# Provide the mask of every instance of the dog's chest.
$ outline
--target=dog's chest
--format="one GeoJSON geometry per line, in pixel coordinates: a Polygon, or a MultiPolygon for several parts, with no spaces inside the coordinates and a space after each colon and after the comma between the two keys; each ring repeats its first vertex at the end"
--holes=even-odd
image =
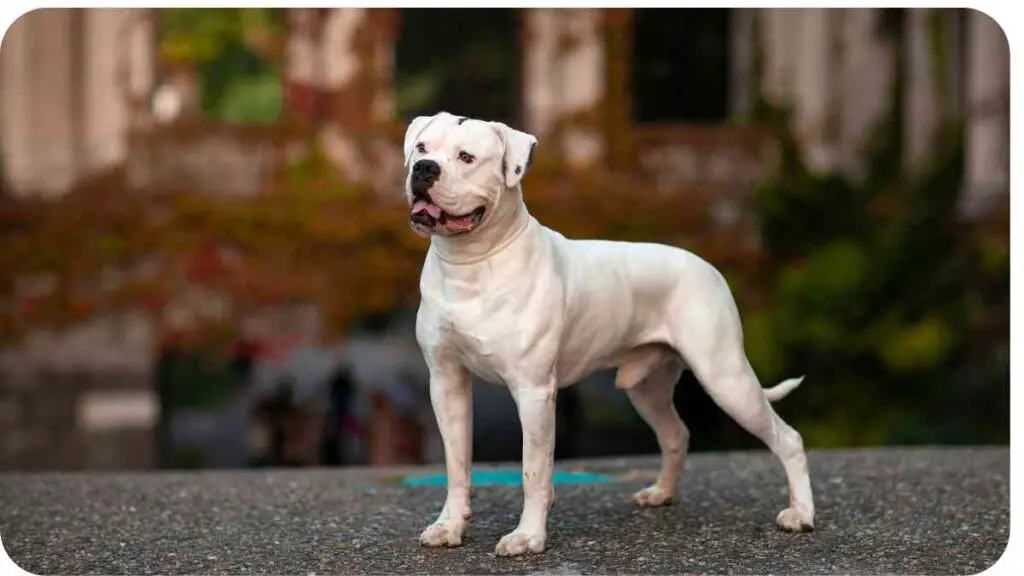
{"type": "Polygon", "coordinates": [[[472,372],[486,381],[497,384],[504,383],[510,368],[510,358],[515,357],[515,344],[518,339],[514,325],[501,314],[472,313],[467,311],[455,312],[450,311],[442,316],[441,327],[447,342],[456,353],[461,363],[472,372]]]}
{"type": "Polygon", "coordinates": [[[534,271],[538,265],[536,259],[509,253],[510,261],[490,262],[471,267],[444,270],[436,260],[428,260],[421,283],[422,304],[427,311],[423,316],[423,320],[436,327],[436,331],[427,329],[429,345],[454,352],[461,364],[482,379],[498,384],[508,383],[529,364],[530,355],[539,332],[551,331],[557,308],[551,300],[560,291],[550,282],[538,282],[535,277],[526,274],[524,260],[531,260],[534,271]]]}

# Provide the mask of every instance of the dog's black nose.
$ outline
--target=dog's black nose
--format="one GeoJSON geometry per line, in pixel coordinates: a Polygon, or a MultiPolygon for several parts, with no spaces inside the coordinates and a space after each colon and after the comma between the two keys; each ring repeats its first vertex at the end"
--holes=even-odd
{"type": "Polygon", "coordinates": [[[413,167],[413,178],[419,180],[428,185],[433,184],[438,178],[441,172],[441,168],[439,164],[433,160],[421,159],[416,162],[413,167]]]}

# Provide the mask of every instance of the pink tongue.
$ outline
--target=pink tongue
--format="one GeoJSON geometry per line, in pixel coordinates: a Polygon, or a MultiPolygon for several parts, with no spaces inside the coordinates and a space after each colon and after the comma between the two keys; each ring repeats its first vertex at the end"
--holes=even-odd
{"type": "Polygon", "coordinates": [[[418,214],[426,211],[432,218],[439,219],[441,215],[441,210],[438,206],[423,199],[416,199],[413,204],[412,211],[413,214],[418,214]]]}
{"type": "Polygon", "coordinates": [[[445,223],[446,228],[454,232],[459,232],[468,230],[472,228],[472,215],[459,217],[448,217],[445,223]]]}

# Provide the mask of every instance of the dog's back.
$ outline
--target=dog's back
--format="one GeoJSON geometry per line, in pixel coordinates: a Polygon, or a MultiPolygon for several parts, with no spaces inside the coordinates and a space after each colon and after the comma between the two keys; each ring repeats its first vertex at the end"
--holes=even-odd
{"type": "Polygon", "coordinates": [[[622,305],[661,307],[670,303],[666,300],[676,297],[685,297],[681,287],[690,287],[687,291],[702,288],[711,289],[701,291],[717,293],[724,289],[723,297],[731,301],[731,295],[723,277],[715,267],[699,256],[682,248],[656,243],[597,240],[571,240],[547,228],[547,233],[555,235],[559,250],[566,252],[564,258],[570,290],[578,287],[583,292],[592,292],[595,284],[618,283],[613,291],[617,297],[628,295],[633,301],[618,303],[622,305]]]}
{"type": "Polygon", "coordinates": [[[688,294],[700,292],[703,305],[712,305],[707,296],[719,301],[716,310],[727,310],[733,306],[732,299],[724,280],[713,266],[689,251],[661,244],[598,240],[569,240],[556,231],[542,228],[553,244],[554,263],[565,290],[564,308],[566,328],[562,335],[563,354],[559,362],[559,374],[567,385],[596,370],[618,365],[622,354],[636,347],[671,341],[662,319],[684,304],[688,294]]]}

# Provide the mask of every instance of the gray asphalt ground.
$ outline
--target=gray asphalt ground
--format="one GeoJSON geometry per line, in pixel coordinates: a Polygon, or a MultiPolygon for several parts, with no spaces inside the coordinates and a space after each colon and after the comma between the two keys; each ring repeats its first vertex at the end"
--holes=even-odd
{"type": "Polygon", "coordinates": [[[101,474],[0,475],[0,536],[9,555],[25,570],[38,574],[404,574],[408,573],[641,574],[683,573],[796,574],[973,574],[990,567],[1005,550],[1009,529],[1009,450],[1004,448],[813,452],[809,455],[818,511],[815,532],[795,535],[776,531],[773,518],[787,503],[782,467],[765,451],[691,455],[675,506],[657,509],[637,509],[628,497],[656,473],[657,459],[649,458],[562,463],[562,469],[609,472],[619,479],[613,484],[557,487],[557,505],[550,518],[547,552],[513,560],[492,555],[497,540],[516,525],[522,499],[519,487],[479,487],[473,501],[474,519],[463,548],[423,549],[416,542],[421,529],[433,520],[443,500],[443,488],[404,488],[395,481],[396,470],[335,470],[101,474]]]}

